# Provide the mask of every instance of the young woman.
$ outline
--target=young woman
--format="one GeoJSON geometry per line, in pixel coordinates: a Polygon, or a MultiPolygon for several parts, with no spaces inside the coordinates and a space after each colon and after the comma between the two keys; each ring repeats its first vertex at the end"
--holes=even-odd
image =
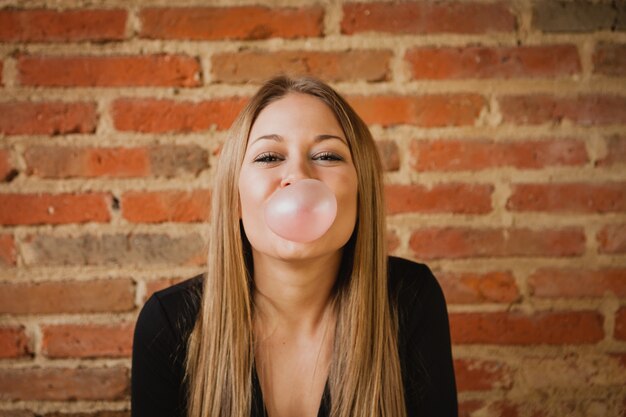
{"type": "Polygon", "coordinates": [[[277,77],[264,84],[238,117],[221,152],[214,182],[207,271],[202,275],[154,294],[144,305],[136,324],[132,363],[132,416],[240,417],[247,416],[294,417],[354,417],[457,416],[457,402],[446,307],[440,287],[427,266],[387,255],[381,161],[367,126],[339,94],[316,79],[277,77]],[[303,186],[316,183],[336,205],[334,213],[321,215],[323,222],[292,219],[285,213],[268,217],[268,208],[279,193],[315,193],[303,186]],[[318,234],[306,235],[309,228],[318,234]]]}

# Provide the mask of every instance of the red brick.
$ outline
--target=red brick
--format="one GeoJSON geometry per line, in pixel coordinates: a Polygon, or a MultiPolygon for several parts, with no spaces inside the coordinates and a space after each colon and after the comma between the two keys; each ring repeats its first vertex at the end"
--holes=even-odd
{"type": "Polygon", "coordinates": [[[4,85],[3,74],[3,61],[0,61],[0,86],[2,86],[4,85]]]}
{"type": "Polygon", "coordinates": [[[615,323],[615,328],[614,335],[616,339],[621,340],[626,340],[626,307],[622,307],[616,312],[615,323]]]}
{"type": "Polygon", "coordinates": [[[24,264],[28,266],[82,266],[86,265],[115,267],[137,265],[163,266],[184,265],[203,265],[206,261],[206,252],[205,243],[201,235],[197,233],[180,234],[172,236],[161,233],[106,234],[96,235],[87,233],[75,236],[55,236],[41,233],[26,236],[21,244],[24,264]]]}
{"type": "Polygon", "coordinates": [[[460,391],[482,391],[501,388],[510,388],[512,384],[512,370],[506,364],[496,361],[464,358],[454,360],[454,365],[457,389],[460,391]]]}
{"type": "Polygon", "coordinates": [[[130,323],[122,323],[120,324],[76,324],[46,325],[42,326],[43,337],[42,342],[42,353],[49,358],[67,358],[78,357],[82,358],[105,357],[127,357],[131,356],[134,325],[130,323]]]}
{"type": "Polygon", "coordinates": [[[486,105],[486,99],[478,94],[464,93],[446,94],[415,96],[356,96],[348,97],[349,101],[359,115],[369,124],[379,124],[385,126],[400,124],[408,124],[424,127],[469,126],[474,124],[481,111],[486,105]]]}
{"type": "Polygon", "coordinates": [[[390,184],[385,187],[388,214],[409,213],[413,212],[428,213],[437,213],[441,212],[449,213],[484,214],[492,211],[491,197],[493,190],[493,185],[475,184],[450,183],[448,184],[438,184],[431,187],[426,187],[422,185],[410,185],[390,184]]]}
{"type": "Polygon", "coordinates": [[[532,27],[545,32],[592,32],[602,30],[624,30],[624,10],[621,2],[569,1],[562,1],[541,1],[533,2],[532,17],[532,27]]]}
{"type": "Polygon", "coordinates": [[[452,79],[525,78],[566,76],[580,73],[581,67],[577,48],[572,45],[547,45],[541,46],[506,47],[478,47],[446,48],[426,47],[409,49],[405,57],[409,65],[414,79],[452,79]]]}
{"type": "Polygon", "coordinates": [[[13,326],[9,327],[0,327],[0,358],[18,358],[28,356],[32,353],[29,344],[28,336],[26,334],[23,326],[13,326]]]}
{"type": "Polygon", "coordinates": [[[147,133],[186,132],[193,132],[206,131],[214,125],[220,130],[229,128],[236,116],[243,108],[247,100],[240,98],[228,98],[197,102],[153,99],[135,99],[127,98],[116,100],[113,105],[112,114],[116,129],[123,131],[131,131],[147,133]]]}
{"type": "Polygon", "coordinates": [[[510,272],[502,271],[495,271],[484,273],[458,272],[439,272],[435,274],[444,292],[447,303],[452,304],[499,303],[512,303],[518,300],[520,296],[514,277],[510,272]]]}
{"type": "Polygon", "coordinates": [[[248,51],[228,53],[221,53],[213,55],[211,66],[214,80],[220,82],[234,83],[261,82],[266,80],[278,73],[298,76],[303,75],[312,75],[330,82],[361,80],[370,81],[383,81],[389,79],[391,52],[382,50],[350,50],[337,52],[311,51],[279,51],[275,52],[259,51],[248,51]]]}
{"type": "Polygon", "coordinates": [[[65,193],[63,194],[0,194],[0,224],[9,225],[59,224],[70,223],[97,222],[106,222],[110,220],[109,206],[111,197],[108,193],[95,193],[75,194],[65,193]]]}
{"type": "Polygon", "coordinates": [[[176,278],[165,278],[149,281],[146,284],[146,291],[144,295],[143,302],[147,301],[147,300],[152,294],[156,292],[174,285],[179,283],[190,278],[188,277],[181,278],[180,277],[176,278]]]}
{"type": "Polygon", "coordinates": [[[0,149],[0,182],[6,181],[10,179],[15,171],[15,168],[11,160],[10,151],[5,149],[0,149]]]}
{"type": "Polygon", "coordinates": [[[594,73],[617,77],[622,76],[626,76],[626,44],[601,43],[597,45],[593,55],[594,73]]]}
{"type": "Polygon", "coordinates": [[[413,2],[398,3],[380,2],[371,3],[348,3],[343,6],[343,18],[341,24],[341,33],[350,34],[373,31],[401,34],[450,33],[475,34],[494,32],[513,32],[516,28],[516,18],[506,6],[504,2],[491,4],[452,2],[441,3],[413,2]]]}
{"type": "Polygon", "coordinates": [[[462,227],[433,227],[415,230],[410,236],[409,246],[417,259],[424,259],[490,257],[517,257],[521,256],[550,257],[565,257],[582,255],[585,250],[585,236],[581,228],[546,229],[536,230],[520,228],[503,229],[499,228],[487,228],[483,229],[462,227]]]}
{"type": "Polygon", "coordinates": [[[380,140],[376,142],[377,150],[381,159],[382,164],[385,171],[398,171],[400,168],[400,162],[399,149],[397,143],[393,140],[380,140]]]}
{"type": "Polygon", "coordinates": [[[132,310],[134,306],[135,289],[131,279],[104,279],[103,280],[58,282],[54,281],[29,283],[0,283],[0,312],[12,314],[80,313],[111,312],[123,312],[132,310]]]}
{"type": "Polygon", "coordinates": [[[101,86],[106,87],[129,86],[168,86],[191,87],[200,85],[200,65],[196,58],[182,55],[150,55],[146,56],[79,56],[61,57],[39,56],[23,56],[19,58],[17,65],[20,83],[27,86],[53,86],[57,87],[80,86],[101,86]]]}
{"type": "Polygon", "coordinates": [[[165,191],[130,191],[123,194],[121,200],[122,214],[125,219],[131,222],[138,223],[183,222],[190,222],[209,221],[211,194],[209,190],[180,191],[176,190],[167,190],[165,191]]]}
{"type": "Polygon", "coordinates": [[[543,344],[554,345],[577,344],[592,344],[598,342],[604,338],[603,323],[603,317],[600,313],[593,311],[562,311],[560,312],[540,312],[530,315],[508,312],[478,313],[454,313],[450,315],[450,324],[453,343],[460,344],[532,345],[543,344]]]}
{"type": "Polygon", "coordinates": [[[130,178],[134,177],[159,176],[171,177],[183,174],[197,174],[208,167],[208,151],[196,145],[158,145],[147,147],[138,147],[130,148],[122,147],[102,148],[36,145],[28,147],[24,152],[24,158],[26,162],[28,174],[44,178],[103,177],[130,178]]]}
{"type": "Polygon", "coordinates": [[[7,400],[47,400],[51,401],[86,400],[124,400],[128,398],[129,390],[129,370],[123,367],[101,368],[78,368],[74,369],[55,367],[49,368],[7,368],[0,370],[0,399],[7,400]]]}
{"type": "Polygon", "coordinates": [[[323,26],[324,10],[320,7],[280,8],[270,8],[258,6],[244,6],[240,7],[196,7],[174,8],[147,8],[140,11],[141,29],[140,36],[148,38],[172,39],[211,40],[231,39],[252,40],[280,37],[284,38],[317,37],[323,35],[323,26]]]}
{"type": "Polygon", "coordinates": [[[91,10],[80,9],[59,11],[40,9],[19,10],[15,9],[0,10],[0,40],[17,42],[28,41],[32,42],[79,41],[92,40],[90,41],[119,40],[125,38],[125,31],[127,11],[119,9],[99,10],[95,9],[91,10]]]}
{"type": "Polygon", "coordinates": [[[614,136],[606,139],[607,152],[605,157],[597,161],[597,166],[609,166],[621,164],[626,164],[626,136],[614,136]]]}
{"type": "Polygon", "coordinates": [[[98,117],[97,116],[95,104],[91,103],[38,102],[22,102],[10,101],[0,103],[0,132],[8,135],[29,134],[35,134],[52,135],[74,133],[91,133],[95,132],[98,117]]]}
{"type": "Polygon", "coordinates": [[[607,225],[600,230],[597,235],[597,240],[599,243],[599,252],[612,254],[621,253],[626,253],[626,224],[615,224],[613,225],[607,225]]]}
{"type": "Polygon", "coordinates": [[[499,142],[484,140],[449,140],[413,141],[411,145],[412,158],[411,163],[412,168],[418,171],[461,171],[465,170],[474,171],[504,167],[513,167],[521,169],[537,169],[546,167],[563,165],[568,166],[583,165],[589,161],[585,145],[582,141],[566,140],[515,141],[499,142]]]}
{"type": "Polygon", "coordinates": [[[0,267],[15,266],[17,257],[16,252],[15,244],[13,236],[9,234],[0,234],[0,267]]]}
{"type": "Polygon", "coordinates": [[[528,279],[530,290],[534,296],[551,298],[556,297],[578,297],[582,298],[591,297],[605,297],[607,293],[611,293],[620,298],[626,297],[626,268],[606,268],[593,270],[577,268],[541,268],[533,273],[528,279]]]}
{"type": "Polygon", "coordinates": [[[549,123],[556,124],[566,121],[583,126],[621,124],[626,123],[626,97],[611,95],[582,95],[575,97],[561,97],[536,94],[538,95],[512,96],[504,96],[499,99],[500,110],[505,122],[516,124],[536,124],[549,123]]]}
{"type": "Polygon", "coordinates": [[[506,204],[507,209],[513,211],[573,212],[582,213],[601,213],[626,211],[626,183],[604,183],[600,184],[580,183],[567,183],[563,184],[513,184],[512,193],[506,204]]]}

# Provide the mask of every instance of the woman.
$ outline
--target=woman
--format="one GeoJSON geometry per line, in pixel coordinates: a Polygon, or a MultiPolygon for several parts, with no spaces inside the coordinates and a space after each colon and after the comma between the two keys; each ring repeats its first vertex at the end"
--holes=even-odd
{"type": "Polygon", "coordinates": [[[300,417],[318,416],[351,417],[456,416],[457,403],[446,308],[440,287],[426,266],[387,255],[382,170],[375,144],[364,122],[337,92],[316,79],[277,77],[264,84],[238,117],[221,152],[213,192],[207,273],[154,294],[142,309],[135,330],[132,371],[132,416],[239,417],[243,416],[300,417]],[[264,216],[264,209],[276,193],[312,178],[332,191],[337,207],[334,220],[318,239],[302,242],[276,233],[264,216]]]}

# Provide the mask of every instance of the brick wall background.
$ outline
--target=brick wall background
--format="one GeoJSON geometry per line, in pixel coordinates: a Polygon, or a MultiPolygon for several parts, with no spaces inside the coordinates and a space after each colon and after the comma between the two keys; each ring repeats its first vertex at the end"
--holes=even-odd
{"type": "Polygon", "coordinates": [[[203,271],[209,187],[219,147],[234,116],[263,80],[277,72],[314,74],[327,80],[346,96],[370,125],[385,160],[389,215],[389,238],[394,254],[430,264],[444,288],[449,303],[461,416],[626,416],[626,4],[622,1],[466,1],[370,2],[262,0],[168,1],[1,1],[0,11],[0,416],[128,416],[131,339],[135,317],[149,293],[203,271]]]}

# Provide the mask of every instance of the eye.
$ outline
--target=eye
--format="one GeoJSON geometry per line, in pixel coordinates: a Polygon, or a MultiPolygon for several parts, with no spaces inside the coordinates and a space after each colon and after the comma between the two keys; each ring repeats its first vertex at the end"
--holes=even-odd
{"type": "Polygon", "coordinates": [[[327,161],[342,161],[343,159],[342,157],[336,154],[329,152],[321,152],[315,156],[315,158],[320,160],[327,161]]]}
{"type": "Polygon", "coordinates": [[[271,152],[265,152],[257,157],[254,161],[255,162],[264,163],[262,164],[267,164],[279,161],[281,159],[279,155],[271,152]]]}

